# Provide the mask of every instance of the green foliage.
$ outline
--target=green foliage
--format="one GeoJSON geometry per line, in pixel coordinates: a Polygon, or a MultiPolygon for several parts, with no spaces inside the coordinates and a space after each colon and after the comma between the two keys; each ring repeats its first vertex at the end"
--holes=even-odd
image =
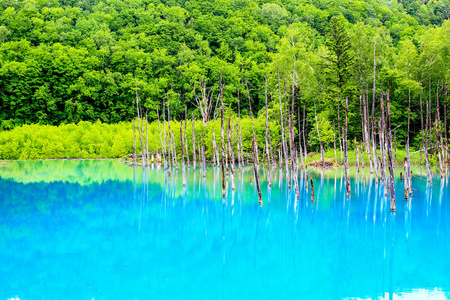
{"type": "MultiPolygon", "coordinates": [[[[424,4],[418,1],[378,2],[363,0],[322,1],[233,1],[229,0],[157,1],[40,1],[2,1],[0,8],[0,130],[31,130],[35,127],[18,127],[27,124],[56,125],[100,121],[107,124],[128,124],[135,115],[136,90],[151,123],[157,119],[156,107],[161,109],[163,99],[170,103],[172,120],[183,120],[185,106],[198,120],[201,115],[194,98],[194,83],[200,79],[205,81],[213,99],[218,97],[218,74],[221,69],[224,85],[224,103],[236,115],[239,100],[242,116],[249,113],[245,82],[248,82],[253,111],[258,112],[264,108],[264,76],[267,72],[271,120],[280,118],[276,105],[280,88],[282,102],[291,103],[292,86],[294,90],[294,115],[306,108],[306,120],[309,148],[316,150],[313,106],[315,102],[320,116],[337,125],[338,111],[343,121],[343,99],[349,98],[349,119],[348,138],[361,140],[359,96],[373,85],[374,43],[377,90],[390,90],[393,127],[401,125],[397,132],[399,144],[403,144],[407,134],[405,112],[410,97],[412,138],[417,136],[420,120],[418,102],[420,89],[426,101],[431,89],[433,102],[438,89],[441,105],[445,99],[442,92],[443,84],[450,85],[450,41],[449,0],[428,1],[424,4]],[[280,87],[277,80],[277,66],[280,71],[280,87]]],[[[130,152],[130,134],[116,134],[113,139],[86,132],[82,139],[70,145],[65,142],[46,144],[47,136],[34,137],[31,141],[10,136],[1,146],[12,150],[1,157],[117,157],[130,152]],[[23,153],[22,147],[28,147],[30,153],[23,153]]],[[[263,144],[264,120],[259,113],[254,125],[259,139],[263,144]]],[[[279,122],[270,125],[274,136],[280,133],[279,122]]],[[[48,127],[48,136],[67,133],[48,127]]],[[[379,101],[370,97],[369,102],[376,101],[375,117],[379,116],[379,101]]],[[[158,140],[157,126],[153,123],[149,127],[158,140]]],[[[249,150],[249,141],[246,137],[244,148],[249,150]]],[[[203,137],[209,142],[211,133],[203,137]]],[[[250,119],[243,119],[247,127],[250,119]]],[[[329,135],[324,126],[324,137],[329,135]]]]}

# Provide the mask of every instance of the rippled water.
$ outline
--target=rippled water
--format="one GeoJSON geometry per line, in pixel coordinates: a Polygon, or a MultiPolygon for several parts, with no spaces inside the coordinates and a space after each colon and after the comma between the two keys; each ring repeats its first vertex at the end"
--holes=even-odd
{"type": "Polygon", "coordinates": [[[428,187],[419,167],[415,169],[413,181],[414,195],[410,201],[404,201],[403,182],[396,178],[397,211],[389,212],[389,201],[384,195],[382,183],[376,184],[369,176],[368,168],[363,172],[351,171],[352,194],[348,200],[345,196],[345,186],[342,170],[321,171],[310,169],[309,174],[314,182],[316,202],[312,204],[310,187],[306,189],[303,174],[299,174],[301,196],[298,202],[288,188],[283,172],[275,170],[272,189],[268,190],[266,182],[267,170],[261,166],[260,173],[264,205],[259,207],[251,167],[246,167],[236,178],[236,191],[227,183],[227,198],[222,200],[221,177],[219,170],[209,167],[205,179],[200,171],[189,170],[187,187],[183,187],[181,168],[170,177],[156,166],[143,170],[130,168],[113,161],[38,161],[34,162],[13,162],[0,168],[0,299],[290,299],[381,299],[450,299],[449,200],[449,178],[434,177],[433,188],[428,187]]]}

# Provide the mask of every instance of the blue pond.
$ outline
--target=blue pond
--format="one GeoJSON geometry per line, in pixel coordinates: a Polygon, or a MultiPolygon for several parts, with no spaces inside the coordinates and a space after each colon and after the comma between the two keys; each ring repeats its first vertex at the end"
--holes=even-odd
{"type": "Polygon", "coordinates": [[[389,212],[389,199],[384,196],[383,185],[370,178],[368,169],[359,173],[351,169],[352,194],[348,200],[345,195],[345,186],[342,170],[309,170],[309,178],[314,181],[315,203],[311,203],[311,186],[306,189],[303,174],[299,174],[300,186],[300,200],[288,188],[284,172],[274,170],[272,189],[268,190],[266,180],[267,170],[261,166],[260,173],[264,206],[259,206],[251,167],[245,167],[235,180],[236,189],[232,192],[231,183],[227,183],[227,198],[222,200],[221,175],[217,169],[208,167],[205,179],[200,170],[189,169],[187,187],[183,187],[181,167],[170,176],[156,166],[145,169],[128,167],[113,161],[32,161],[28,162],[11,162],[0,167],[0,299],[408,299],[450,299],[450,234],[449,178],[434,177],[432,188],[428,186],[420,168],[414,169],[413,196],[409,202],[404,200],[403,183],[398,175],[396,182],[397,209],[395,213],[389,212]]]}

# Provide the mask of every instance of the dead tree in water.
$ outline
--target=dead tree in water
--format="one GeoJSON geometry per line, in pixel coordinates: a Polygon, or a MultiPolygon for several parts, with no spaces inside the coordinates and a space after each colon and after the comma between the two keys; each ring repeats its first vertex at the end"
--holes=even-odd
{"type": "Polygon", "coordinates": [[[161,126],[160,121],[159,111],[157,108],[158,123],[160,134],[160,138],[161,146],[163,154],[164,164],[164,169],[165,171],[167,167],[166,165],[165,152],[162,136],[161,126]]]}
{"type": "Polygon", "coordinates": [[[334,146],[335,162],[337,165],[337,160],[336,145],[336,141],[335,126],[335,122],[333,119],[333,136],[334,146]]]}
{"type": "MultiPolygon", "coordinates": [[[[245,165],[244,158],[243,150],[242,135],[241,125],[240,110],[239,90],[239,87],[238,90],[238,109],[239,127],[239,139],[238,143],[240,143],[240,147],[241,153],[240,152],[242,166],[244,166],[245,165]]],[[[239,156],[239,153],[238,154],[239,156]]],[[[240,167],[241,169],[241,166],[240,167]]]]}
{"type": "Polygon", "coordinates": [[[258,196],[259,205],[262,206],[263,204],[262,197],[259,180],[258,172],[256,164],[256,154],[255,156],[256,148],[256,140],[254,137],[252,145],[253,161],[253,165],[255,181],[257,190],[258,196]]]}
{"type": "Polygon", "coordinates": [[[187,107],[185,107],[185,122],[184,133],[185,149],[186,153],[187,163],[188,168],[190,168],[190,161],[188,148],[187,131],[187,107]]]}
{"type": "Polygon", "coordinates": [[[289,178],[288,155],[287,152],[287,146],[285,142],[286,142],[284,134],[284,124],[283,126],[284,121],[283,116],[283,112],[281,100],[281,94],[280,77],[278,65],[278,63],[277,62],[278,81],[279,95],[280,115],[281,130],[282,142],[282,146],[283,154],[285,159],[286,175],[286,179],[289,183],[289,189],[291,186],[289,178]]]}
{"type": "Polygon", "coordinates": [[[359,157],[359,145],[356,140],[356,137],[354,138],[355,152],[356,166],[358,174],[360,172],[359,157]]]}
{"type": "MultiPolygon", "coordinates": [[[[248,81],[246,79],[246,85],[248,98],[250,114],[251,118],[253,134],[255,141],[256,139],[256,134],[254,125],[253,114],[252,110],[251,101],[248,85],[248,81]]],[[[256,165],[259,166],[258,146],[257,142],[255,145],[256,157],[256,165]]]]}
{"type": "Polygon", "coordinates": [[[439,90],[437,86],[436,94],[436,98],[435,125],[436,137],[438,149],[439,165],[440,163],[441,178],[443,178],[445,173],[445,157],[444,144],[441,125],[440,119],[440,115],[439,111],[440,107],[439,102],[439,90]]]}
{"type": "Polygon", "coordinates": [[[235,168],[234,153],[231,142],[232,141],[231,134],[231,122],[229,118],[228,121],[228,127],[227,132],[228,142],[229,156],[231,161],[230,162],[231,178],[230,178],[232,186],[232,190],[235,190],[235,168]]]}
{"type": "Polygon", "coordinates": [[[136,118],[133,118],[133,150],[134,154],[133,159],[133,165],[136,165],[137,163],[137,159],[136,142],[136,128],[135,124],[136,122],[136,118]]]}
{"type": "Polygon", "coordinates": [[[183,133],[183,129],[182,131],[183,125],[182,127],[183,123],[184,122],[180,122],[180,146],[181,150],[182,166],[183,184],[183,186],[186,186],[186,176],[185,167],[184,150],[183,133]]]}
{"type": "Polygon", "coordinates": [[[411,178],[412,176],[411,171],[410,156],[410,152],[409,148],[410,140],[409,136],[410,134],[410,118],[411,106],[411,102],[410,89],[409,91],[408,114],[407,132],[405,149],[406,151],[406,159],[405,157],[406,167],[405,180],[408,180],[408,185],[409,193],[412,197],[412,182],[411,178]]]}
{"type": "Polygon", "coordinates": [[[430,165],[429,157],[428,152],[428,129],[430,121],[429,118],[429,112],[430,108],[429,107],[429,102],[427,98],[426,105],[426,118],[425,133],[425,137],[423,142],[424,146],[424,150],[426,165],[427,176],[427,180],[430,184],[432,187],[432,179],[430,165]]]}
{"type": "Polygon", "coordinates": [[[216,141],[214,128],[212,128],[213,138],[213,155],[214,161],[216,166],[219,166],[220,164],[219,156],[217,148],[217,144],[216,141]]]}
{"type": "Polygon", "coordinates": [[[196,156],[195,139],[195,122],[193,112],[192,113],[192,136],[193,158],[193,164],[194,172],[196,169],[196,156]]]}
{"type": "Polygon", "coordinates": [[[222,78],[221,71],[219,71],[219,96],[221,103],[221,160],[222,180],[222,193],[224,200],[226,196],[225,185],[225,172],[224,168],[225,162],[225,152],[224,145],[225,147],[224,134],[224,119],[223,121],[224,115],[223,97],[223,93],[222,78]]]}
{"type": "Polygon", "coordinates": [[[375,131],[375,103],[376,99],[375,95],[376,91],[376,43],[374,40],[374,53],[373,57],[374,59],[373,80],[373,87],[372,108],[372,115],[371,119],[372,131],[372,139],[373,163],[375,174],[375,182],[377,185],[378,181],[378,177],[377,156],[377,151],[375,131]]]}
{"type": "Polygon", "coordinates": [[[394,173],[394,159],[392,146],[392,135],[390,115],[389,92],[390,91],[387,91],[386,96],[386,117],[387,139],[387,145],[389,160],[389,180],[390,202],[390,209],[391,211],[395,211],[396,207],[395,202],[395,196],[394,173]]]}
{"type": "Polygon", "coordinates": [[[301,138],[301,133],[300,118],[300,114],[299,107],[297,111],[298,119],[298,135],[299,151],[299,155],[298,155],[300,159],[301,168],[302,170],[304,166],[303,157],[302,145],[301,138]]]}
{"type": "Polygon", "coordinates": [[[302,129],[303,134],[303,138],[304,154],[305,158],[304,161],[305,165],[307,161],[307,154],[306,137],[306,107],[304,104],[303,117],[303,131],[302,129]]]}
{"type": "Polygon", "coordinates": [[[311,197],[312,203],[316,203],[315,202],[314,187],[312,179],[310,180],[311,186],[311,197]]]}
{"type": "Polygon", "coordinates": [[[206,178],[206,163],[205,150],[205,146],[203,142],[203,135],[201,138],[202,143],[201,144],[201,149],[202,161],[203,177],[206,178]]]}
{"type": "Polygon", "coordinates": [[[407,201],[409,197],[408,194],[408,161],[406,157],[405,156],[404,163],[404,172],[405,176],[404,183],[404,192],[405,200],[407,201]]]}
{"type": "Polygon", "coordinates": [[[146,150],[146,157],[147,165],[151,164],[149,163],[150,159],[149,161],[148,143],[148,124],[147,111],[146,113],[145,119],[146,123],[146,148],[145,146],[146,150]]]}
{"type": "Polygon", "coordinates": [[[295,93],[294,95],[295,87],[295,59],[294,61],[293,77],[292,90],[291,109],[290,116],[289,137],[291,152],[291,163],[292,179],[294,182],[294,186],[296,193],[297,199],[300,199],[299,189],[298,182],[298,175],[296,158],[294,140],[295,139],[294,134],[294,99],[295,93]]]}
{"type": "Polygon", "coordinates": [[[386,137],[387,131],[385,121],[384,100],[383,95],[381,95],[380,100],[380,111],[379,128],[380,150],[381,154],[380,165],[380,173],[384,186],[384,193],[386,197],[388,194],[388,186],[386,172],[386,166],[387,162],[386,158],[388,153],[387,153],[385,137],[386,137]]]}
{"type": "Polygon", "coordinates": [[[269,149],[268,134],[269,136],[268,129],[268,114],[267,95],[267,75],[265,72],[265,106],[266,110],[265,129],[265,134],[266,150],[267,170],[268,174],[267,179],[268,185],[270,188],[272,179],[271,177],[270,158],[269,149]]]}
{"type": "Polygon", "coordinates": [[[144,144],[142,136],[143,127],[141,132],[142,115],[141,110],[140,112],[139,98],[137,88],[137,80],[135,76],[135,80],[136,98],[136,106],[137,110],[138,122],[139,135],[140,139],[141,151],[142,165],[145,166],[144,148],[144,144]]]}
{"type": "MultiPolygon", "coordinates": [[[[316,121],[316,125],[317,131],[320,147],[321,156],[322,162],[323,167],[325,167],[324,152],[323,144],[321,139],[320,136],[318,121],[316,109],[315,103],[314,102],[315,117],[316,121]]],[[[340,137],[339,138],[340,140],[340,137]]]]}
{"type": "MultiPolygon", "coordinates": [[[[422,142],[419,148],[423,149],[424,152],[425,146],[424,128],[423,126],[424,124],[423,117],[423,112],[422,95],[422,88],[420,88],[420,106],[421,124],[421,128],[422,142]]],[[[423,164],[422,149],[420,152],[420,165],[422,165],[423,164]]]]}
{"type": "Polygon", "coordinates": [[[348,155],[347,135],[348,121],[348,98],[346,98],[345,105],[345,121],[343,129],[343,143],[344,155],[345,173],[346,189],[347,197],[349,197],[351,192],[350,181],[349,176],[348,155]]]}
{"type": "Polygon", "coordinates": [[[307,191],[308,188],[308,165],[306,165],[305,168],[305,185],[307,191]]]}

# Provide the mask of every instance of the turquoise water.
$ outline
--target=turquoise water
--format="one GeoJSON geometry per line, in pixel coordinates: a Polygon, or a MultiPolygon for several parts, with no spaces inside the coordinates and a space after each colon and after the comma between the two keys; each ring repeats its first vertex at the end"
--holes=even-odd
{"type": "Polygon", "coordinates": [[[154,165],[146,170],[130,168],[113,161],[37,161],[33,162],[13,162],[0,168],[0,299],[312,299],[450,299],[449,198],[449,178],[434,177],[433,188],[428,187],[420,169],[415,169],[413,181],[414,195],[410,201],[404,201],[403,182],[396,178],[397,211],[389,212],[389,201],[384,197],[383,186],[370,179],[368,169],[358,174],[352,169],[352,196],[347,200],[342,170],[321,171],[310,169],[309,174],[314,183],[316,201],[312,205],[310,187],[306,190],[303,178],[300,174],[300,200],[296,201],[278,170],[273,174],[273,186],[269,192],[266,183],[266,171],[262,166],[260,172],[264,205],[259,207],[251,167],[246,167],[240,175],[236,175],[236,192],[228,185],[227,199],[222,199],[220,172],[209,167],[205,179],[200,170],[188,172],[187,188],[183,188],[181,167],[169,177],[154,165]]]}

